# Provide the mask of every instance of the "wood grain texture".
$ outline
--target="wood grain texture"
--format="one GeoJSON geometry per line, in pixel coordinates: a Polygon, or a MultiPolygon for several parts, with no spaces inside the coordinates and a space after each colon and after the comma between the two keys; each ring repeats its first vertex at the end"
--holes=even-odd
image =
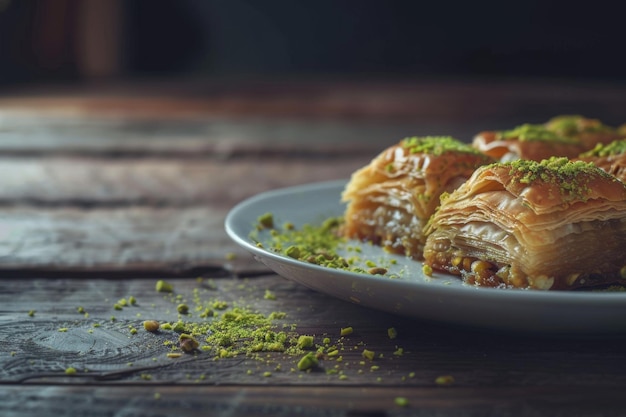
{"type": "Polygon", "coordinates": [[[186,209],[135,207],[116,209],[97,208],[89,209],[70,207],[43,209],[24,206],[1,209],[0,226],[2,232],[0,261],[3,269],[24,268],[81,269],[151,269],[160,268],[171,269],[223,264],[227,253],[233,251],[241,253],[230,241],[223,230],[224,209],[214,209],[210,207],[199,207],[186,209]]]}
{"type": "MultiPolygon", "coordinates": [[[[0,189],[0,269],[33,268],[118,270],[123,269],[183,269],[207,266],[221,266],[228,253],[245,254],[226,235],[223,224],[227,213],[235,204],[246,198],[264,191],[303,183],[345,178],[365,162],[359,158],[332,158],[332,164],[325,159],[279,158],[225,160],[174,158],[91,158],[74,156],[0,158],[0,175],[2,182],[0,189]]],[[[239,256],[235,266],[259,268],[260,264],[240,261],[246,258],[239,256]]]]}
{"type": "Polygon", "coordinates": [[[398,122],[409,120],[420,122],[436,120],[451,123],[492,120],[521,123],[526,122],[539,122],[556,114],[586,113],[593,117],[603,117],[610,123],[622,123],[625,100],[625,87],[617,83],[603,82],[591,82],[587,80],[519,79],[458,80],[441,78],[403,79],[394,79],[264,79],[214,79],[165,82],[161,81],[97,86],[84,90],[69,88],[27,91],[23,94],[0,99],[0,110],[12,115],[27,114],[50,114],[77,118],[118,117],[153,120],[157,114],[162,119],[196,119],[212,115],[222,118],[237,117],[243,115],[284,119],[387,120],[398,122]]]}
{"type": "Polygon", "coordinates": [[[103,155],[154,155],[198,157],[225,157],[242,154],[259,155],[287,152],[293,154],[317,155],[321,153],[332,154],[358,154],[367,153],[411,135],[460,133],[458,127],[449,130],[440,123],[420,123],[414,122],[392,123],[388,121],[363,121],[357,124],[343,121],[326,120],[270,119],[249,117],[219,118],[212,116],[189,120],[169,120],[160,116],[147,120],[137,120],[120,115],[111,118],[104,115],[94,115],[88,118],[49,114],[15,114],[0,110],[0,152],[15,154],[34,154],[47,153],[103,155]]]}
{"type": "Polygon", "coordinates": [[[454,417],[515,416],[571,416],[575,417],[616,416],[623,415],[624,406],[620,399],[621,391],[619,387],[599,386],[594,389],[566,386],[535,387],[524,391],[507,387],[488,387],[489,395],[485,396],[482,389],[467,387],[418,388],[360,387],[301,387],[285,386],[276,391],[266,387],[244,387],[222,386],[209,388],[202,386],[87,386],[44,386],[0,387],[0,411],[4,417],[38,417],[45,413],[61,417],[81,415],[98,416],[165,416],[170,415],[230,417],[239,416],[253,417],[260,416],[284,417],[301,416],[360,417],[431,416],[454,417]],[[394,400],[400,396],[408,400],[408,406],[398,406],[394,400]]]}
{"type": "Polygon", "coordinates": [[[104,158],[70,157],[0,157],[0,176],[2,183],[0,190],[0,205],[25,204],[42,207],[48,206],[110,207],[143,205],[156,207],[171,206],[199,206],[210,205],[214,208],[227,209],[246,198],[267,190],[306,183],[349,178],[352,172],[369,162],[372,156],[315,158],[291,157],[286,154],[282,157],[250,158],[227,160],[172,158],[104,158]]]}
{"type": "Polygon", "coordinates": [[[253,385],[360,386],[437,387],[436,378],[442,375],[453,375],[455,387],[507,387],[579,386],[586,387],[626,385],[626,377],[620,364],[626,359],[626,340],[562,338],[480,331],[403,318],[333,299],[276,276],[269,275],[252,278],[215,277],[199,283],[195,278],[170,279],[179,298],[156,292],[154,286],[158,277],[138,279],[3,279],[0,284],[0,352],[0,380],[6,382],[26,382],[44,384],[150,384],[253,385]],[[287,317],[275,321],[277,328],[294,329],[296,335],[313,335],[316,344],[324,346],[323,339],[328,337],[340,354],[322,357],[320,368],[309,373],[295,370],[302,354],[273,352],[216,359],[216,350],[200,351],[173,360],[165,356],[172,349],[163,342],[177,342],[178,334],[169,330],[153,334],[142,330],[142,320],[210,322],[220,318],[200,318],[194,307],[210,305],[215,301],[226,301],[229,311],[236,307],[244,307],[267,316],[272,312],[283,311],[287,317]],[[137,305],[115,310],[114,303],[131,295],[136,297],[137,305]],[[189,303],[192,313],[186,316],[177,314],[176,305],[182,302],[189,303]],[[354,327],[354,334],[340,338],[340,328],[354,327]],[[373,361],[362,357],[363,349],[376,352],[373,361]],[[77,376],[67,377],[64,370],[71,366],[78,370],[77,376]],[[387,330],[392,327],[398,331],[398,337],[390,340],[387,330]],[[89,317],[76,310],[82,306],[89,317]],[[276,299],[265,297],[268,290],[276,299]],[[35,309],[33,318],[27,313],[35,309]],[[131,335],[130,328],[139,330],[131,335]]]}

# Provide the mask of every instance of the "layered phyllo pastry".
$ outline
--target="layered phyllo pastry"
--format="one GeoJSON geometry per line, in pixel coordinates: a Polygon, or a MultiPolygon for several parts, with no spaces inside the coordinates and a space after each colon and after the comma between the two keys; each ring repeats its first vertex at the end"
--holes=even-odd
{"type": "Polygon", "coordinates": [[[504,162],[519,159],[525,159],[539,161],[552,157],[563,157],[574,158],[580,154],[593,148],[598,144],[605,144],[624,136],[619,130],[604,124],[597,119],[586,118],[578,115],[561,115],[553,118],[542,124],[524,124],[513,129],[500,131],[484,131],[474,137],[473,146],[485,153],[504,162]]]}
{"type": "Polygon", "coordinates": [[[607,144],[599,144],[593,149],[580,155],[578,159],[593,163],[600,168],[621,180],[621,181],[626,182],[626,139],[620,139],[607,144]]]}
{"type": "Polygon", "coordinates": [[[470,146],[450,137],[411,137],[403,140],[397,144],[388,148],[373,159],[370,163],[353,174],[342,195],[342,200],[347,203],[343,233],[346,237],[372,242],[383,247],[393,253],[404,254],[415,259],[422,259],[425,240],[422,229],[439,204],[439,196],[445,192],[449,193],[467,180],[478,167],[495,161],[490,158],[470,146]]]}
{"type": "Polygon", "coordinates": [[[465,183],[448,195],[442,196],[441,205],[424,230],[427,238],[424,250],[424,262],[427,267],[460,276],[466,283],[482,286],[550,290],[573,289],[626,281],[626,185],[593,164],[580,161],[572,162],[565,158],[552,158],[541,162],[522,160],[480,167],[465,183]]]}
{"type": "Polygon", "coordinates": [[[500,131],[484,131],[475,136],[471,145],[483,153],[504,162],[521,159],[539,161],[555,156],[572,158],[577,156],[586,149],[578,138],[565,136],[558,133],[541,124],[523,124],[513,129],[500,131]]]}
{"type": "Polygon", "coordinates": [[[607,125],[596,119],[587,118],[577,115],[561,115],[553,118],[545,123],[546,128],[551,131],[560,136],[574,139],[580,142],[585,151],[593,148],[599,144],[606,144],[622,137],[618,129],[607,125]]]}

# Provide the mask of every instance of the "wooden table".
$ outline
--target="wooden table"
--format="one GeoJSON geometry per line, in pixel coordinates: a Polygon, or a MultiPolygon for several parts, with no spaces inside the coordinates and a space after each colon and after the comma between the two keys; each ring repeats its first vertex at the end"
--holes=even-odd
{"type": "Polygon", "coordinates": [[[480,129],[510,127],[525,122],[540,122],[559,113],[580,113],[616,124],[626,121],[626,87],[606,84],[502,81],[498,82],[322,80],[313,81],[237,82],[223,80],[197,84],[136,84],[78,90],[22,91],[0,98],[0,416],[80,415],[109,416],[149,415],[282,416],[307,415],[351,416],[624,415],[626,406],[621,400],[626,384],[626,340],[614,335],[598,338],[499,333],[441,325],[374,311],[317,293],[275,275],[230,241],[222,225],[229,209],[244,198],[278,187],[347,177],[385,147],[408,135],[451,134],[467,141],[480,129]],[[202,349],[177,357],[178,332],[164,330],[153,334],[143,329],[144,320],[209,322],[194,307],[211,306],[220,314],[236,308],[258,313],[264,321],[274,312],[286,313],[273,323],[291,335],[311,335],[326,353],[313,371],[297,370],[300,354],[273,351],[219,358],[219,349],[202,349]],[[155,291],[158,279],[173,284],[174,294],[155,291]],[[180,316],[176,307],[187,302],[192,313],[180,316]],[[341,338],[340,329],[352,326],[354,333],[341,338]],[[453,376],[453,383],[437,383],[440,376],[453,376]],[[364,349],[376,352],[373,360],[362,357],[364,349]],[[387,335],[392,326],[398,333],[394,340],[387,335]]]}

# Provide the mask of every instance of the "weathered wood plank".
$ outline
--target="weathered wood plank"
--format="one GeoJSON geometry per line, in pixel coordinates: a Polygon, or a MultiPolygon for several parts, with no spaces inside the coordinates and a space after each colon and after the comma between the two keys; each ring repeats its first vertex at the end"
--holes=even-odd
{"type": "Polygon", "coordinates": [[[248,417],[264,416],[283,417],[301,416],[374,417],[414,416],[469,417],[498,416],[618,416],[624,414],[620,387],[604,385],[592,388],[586,387],[556,386],[538,387],[522,390],[516,387],[490,387],[486,388],[460,387],[429,388],[373,387],[280,387],[279,391],[266,387],[233,387],[165,386],[154,385],[137,387],[85,386],[10,386],[0,387],[0,411],[4,417],[38,417],[47,414],[59,417],[83,415],[96,416],[164,416],[169,415],[229,417],[243,416],[248,417]],[[408,405],[403,407],[394,403],[397,397],[407,398],[408,405]]]}
{"type": "MultiPolygon", "coordinates": [[[[626,340],[619,338],[606,339],[550,338],[528,335],[483,332],[408,319],[368,309],[328,297],[273,275],[248,279],[216,278],[199,283],[195,278],[170,280],[175,289],[175,295],[169,296],[155,291],[156,276],[152,279],[3,279],[0,284],[0,381],[16,383],[20,381],[42,384],[153,384],[264,385],[436,387],[435,379],[441,375],[453,375],[455,387],[482,387],[488,394],[492,387],[517,387],[521,390],[531,387],[561,386],[582,387],[626,385],[626,377],[620,365],[626,358],[626,340]],[[154,319],[163,322],[175,322],[180,318],[185,322],[210,323],[235,307],[244,307],[268,317],[271,312],[282,311],[287,316],[275,320],[278,330],[314,336],[314,342],[325,350],[319,368],[310,373],[295,370],[302,353],[276,352],[258,352],[217,359],[218,347],[174,359],[165,356],[172,349],[163,342],[176,344],[179,335],[169,330],[152,335],[141,328],[143,320],[154,319]],[[219,316],[202,318],[195,307],[213,306],[216,301],[228,303],[225,310],[215,310],[219,316]],[[137,305],[115,310],[114,303],[131,295],[137,298],[137,305]],[[175,307],[182,302],[189,304],[191,315],[179,316],[175,307]],[[340,337],[340,329],[353,325],[354,333],[340,337]],[[362,356],[364,348],[376,352],[373,361],[362,356]],[[65,368],[72,366],[78,371],[74,377],[65,376],[65,368]],[[390,339],[387,331],[391,326],[397,330],[397,339],[390,339]],[[337,347],[337,355],[329,355],[329,346],[337,347]],[[328,346],[322,340],[327,337],[331,340],[328,346]],[[89,317],[78,310],[82,306],[89,317]],[[133,336],[131,328],[139,330],[133,336]],[[32,317],[27,313],[36,310],[32,317]]],[[[208,343],[198,334],[202,346],[208,343]]]]}
{"type": "Polygon", "coordinates": [[[282,158],[271,157],[224,160],[174,158],[107,158],[42,156],[38,157],[0,157],[0,204],[6,205],[27,204],[37,206],[51,206],[113,207],[135,205],[169,206],[210,205],[214,208],[228,209],[245,198],[267,190],[305,183],[339,179],[348,179],[352,172],[369,162],[373,154],[358,157],[318,158],[292,157],[282,158]]]}
{"type": "Polygon", "coordinates": [[[227,237],[223,225],[227,212],[237,203],[245,198],[267,190],[309,182],[345,178],[364,163],[358,159],[336,159],[331,162],[321,159],[279,161],[274,159],[255,160],[213,161],[174,159],[106,159],[77,157],[0,158],[0,176],[4,185],[0,188],[0,269],[30,268],[121,270],[128,269],[170,270],[223,265],[226,253],[242,254],[232,264],[241,268],[262,268],[227,237]]]}
{"type": "Polygon", "coordinates": [[[56,91],[0,98],[0,152],[37,153],[41,152],[159,154],[165,153],[230,155],[235,152],[262,153],[272,149],[297,151],[305,148],[310,152],[332,149],[336,152],[354,152],[360,148],[382,148],[408,135],[451,135],[467,141],[480,130],[509,128],[522,123],[540,123],[557,114],[580,114],[601,119],[607,123],[617,125],[625,122],[626,94],[624,86],[607,83],[557,82],[550,80],[492,80],[488,82],[439,80],[397,80],[393,82],[325,80],[321,82],[213,82],[168,85],[164,84],[108,86],[106,90],[78,91],[56,91]]]}
{"type": "Polygon", "coordinates": [[[147,120],[128,120],[121,116],[112,119],[101,115],[91,115],[87,117],[66,117],[42,114],[13,114],[10,110],[0,111],[0,151],[6,154],[55,154],[125,155],[181,155],[189,157],[208,156],[215,158],[222,158],[240,154],[257,155],[284,153],[316,155],[339,154],[349,155],[369,153],[396,142],[406,136],[443,134],[454,135],[466,139],[475,133],[478,127],[428,122],[408,122],[307,120],[236,118],[232,119],[208,117],[197,120],[174,120],[160,119],[158,114],[147,120]]]}
{"type": "Polygon", "coordinates": [[[16,206],[0,210],[0,229],[2,233],[0,241],[0,268],[5,269],[25,268],[30,269],[60,269],[121,270],[125,269],[156,270],[160,268],[170,270],[223,265],[229,252],[242,253],[227,237],[222,223],[227,210],[208,207],[176,208],[162,208],[140,207],[102,209],[98,208],[87,210],[75,207],[66,207],[42,209],[25,206],[16,206]]]}
{"type": "Polygon", "coordinates": [[[522,79],[457,80],[442,78],[403,79],[399,77],[393,80],[369,78],[353,79],[279,79],[253,80],[231,79],[154,82],[97,86],[82,91],[72,87],[41,92],[41,88],[18,96],[0,98],[0,110],[11,110],[13,114],[46,113],[63,116],[82,117],[93,115],[130,118],[153,118],[157,114],[162,119],[195,119],[213,115],[228,117],[247,115],[253,117],[358,119],[425,120],[504,120],[518,117],[543,118],[559,113],[591,112],[593,117],[607,117],[611,123],[622,123],[626,88],[621,83],[595,82],[587,80],[522,79]]]}

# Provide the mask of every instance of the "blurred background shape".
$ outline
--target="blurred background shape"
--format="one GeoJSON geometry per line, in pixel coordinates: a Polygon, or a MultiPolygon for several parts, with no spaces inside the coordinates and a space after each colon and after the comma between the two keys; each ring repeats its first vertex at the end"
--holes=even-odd
{"type": "Polygon", "coordinates": [[[536,0],[520,2],[452,2],[348,0],[344,1],[227,0],[0,0],[0,86],[30,83],[63,83],[156,77],[265,76],[372,76],[385,78],[433,76],[468,77],[527,77],[624,81],[626,77],[622,15],[614,7],[597,2],[582,7],[570,2],[544,2],[536,0]]]}

